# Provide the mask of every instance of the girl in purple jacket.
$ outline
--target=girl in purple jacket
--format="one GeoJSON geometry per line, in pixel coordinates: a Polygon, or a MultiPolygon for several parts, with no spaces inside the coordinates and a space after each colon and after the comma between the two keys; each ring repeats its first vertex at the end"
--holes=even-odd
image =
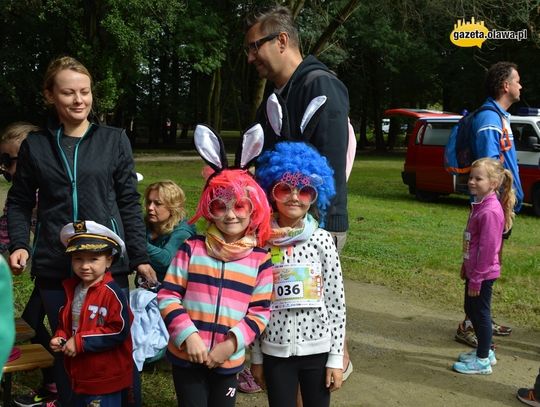
{"type": "Polygon", "coordinates": [[[516,199],[515,191],[512,189],[513,177],[510,171],[504,169],[500,161],[490,158],[481,158],[472,164],[468,185],[471,194],[474,198],[463,238],[463,264],[461,270],[461,276],[465,281],[465,293],[464,308],[466,313],[470,318],[478,338],[478,348],[470,352],[459,354],[458,361],[452,366],[455,371],[466,374],[492,374],[491,366],[496,364],[495,352],[491,349],[492,336],[491,315],[491,300],[493,283],[500,275],[502,240],[503,233],[511,228],[514,214],[513,210],[516,199]]]}

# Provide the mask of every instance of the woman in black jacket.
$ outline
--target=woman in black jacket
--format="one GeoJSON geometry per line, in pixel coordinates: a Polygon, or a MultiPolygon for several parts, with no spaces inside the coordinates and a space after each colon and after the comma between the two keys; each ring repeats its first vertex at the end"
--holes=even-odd
{"type": "MultiPolygon", "coordinates": [[[[62,57],[51,62],[45,75],[43,90],[46,103],[51,106],[54,113],[50,117],[45,130],[30,134],[22,144],[18,156],[18,167],[7,199],[10,242],[10,266],[14,274],[21,274],[32,254],[32,274],[43,301],[52,331],[56,330],[58,319],[58,311],[65,301],[61,282],[71,274],[69,256],[65,256],[59,233],[64,224],[77,220],[91,220],[107,226],[121,236],[126,243],[128,255],[116,262],[111,271],[116,281],[128,294],[128,275],[134,270],[153,283],[157,280],[146,253],[145,230],[142,216],[131,148],[124,130],[98,124],[91,120],[92,102],[92,82],[90,73],[81,63],[70,57],[62,57]],[[36,191],[39,195],[36,230],[32,249],[29,244],[31,214],[36,202],[36,191]]],[[[60,376],[56,375],[60,398],[64,405],[69,405],[70,388],[63,372],[62,359],[56,358],[55,364],[60,376]]]]}

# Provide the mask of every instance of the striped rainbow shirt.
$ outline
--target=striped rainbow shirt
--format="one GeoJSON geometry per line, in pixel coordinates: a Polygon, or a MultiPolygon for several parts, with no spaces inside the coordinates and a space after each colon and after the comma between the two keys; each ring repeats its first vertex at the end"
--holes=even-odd
{"type": "Polygon", "coordinates": [[[245,356],[245,347],[251,344],[264,330],[268,322],[273,285],[272,264],[268,252],[258,246],[246,257],[235,261],[227,262],[208,256],[204,236],[195,236],[186,241],[179,249],[168,270],[161,289],[158,293],[158,302],[161,313],[170,334],[167,354],[173,363],[184,367],[199,366],[189,362],[184,343],[187,337],[197,331],[210,351],[216,344],[225,341],[229,332],[235,335],[237,342],[237,351],[215,372],[223,374],[232,374],[241,371],[245,356]]]}

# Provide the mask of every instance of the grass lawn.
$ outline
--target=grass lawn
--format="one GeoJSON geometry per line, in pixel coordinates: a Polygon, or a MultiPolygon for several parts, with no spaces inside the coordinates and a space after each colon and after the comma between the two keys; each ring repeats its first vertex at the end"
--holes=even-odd
{"type": "MultiPolygon", "coordinates": [[[[345,276],[350,279],[381,284],[432,304],[436,308],[457,310],[462,308],[463,286],[459,277],[462,234],[468,214],[468,201],[467,197],[453,196],[441,198],[438,203],[422,203],[415,200],[401,180],[403,156],[381,157],[369,155],[362,155],[357,158],[349,183],[350,228],[346,247],[342,255],[345,276]]],[[[540,218],[534,217],[530,207],[526,206],[516,220],[511,238],[505,242],[502,276],[494,286],[493,315],[502,317],[525,327],[540,329],[540,229],[540,218]]],[[[145,176],[139,187],[141,194],[150,183],[163,179],[171,179],[180,184],[186,193],[188,214],[193,214],[203,183],[201,175],[202,160],[137,162],[136,169],[145,176]]],[[[145,406],[175,405],[170,373],[157,370],[142,376],[145,406]],[[153,401],[152,394],[159,394],[159,400],[153,401]]],[[[16,306],[21,312],[32,285],[27,276],[15,278],[16,306]]],[[[4,182],[0,187],[7,189],[4,182]]]]}

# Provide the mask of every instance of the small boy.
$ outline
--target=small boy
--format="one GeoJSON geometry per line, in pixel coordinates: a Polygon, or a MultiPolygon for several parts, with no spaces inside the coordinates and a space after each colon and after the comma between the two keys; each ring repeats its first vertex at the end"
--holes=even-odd
{"type": "Polygon", "coordinates": [[[75,276],[63,282],[67,298],[65,306],[61,308],[58,328],[49,345],[54,352],[64,352],[66,371],[70,377],[75,397],[74,406],[87,406],[116,407],[121,405],[121,391],[131,386],[133,375],[132,343],[130,333],[130,325],[132,317],[126,298],[120,287],[115,283],[109,271],[111,264],[125,252],[125,245],[121,238],[105,226],[92,221],[79,221],[63,226],[60,237],[72,259],[72,270],[75,276]]]}

